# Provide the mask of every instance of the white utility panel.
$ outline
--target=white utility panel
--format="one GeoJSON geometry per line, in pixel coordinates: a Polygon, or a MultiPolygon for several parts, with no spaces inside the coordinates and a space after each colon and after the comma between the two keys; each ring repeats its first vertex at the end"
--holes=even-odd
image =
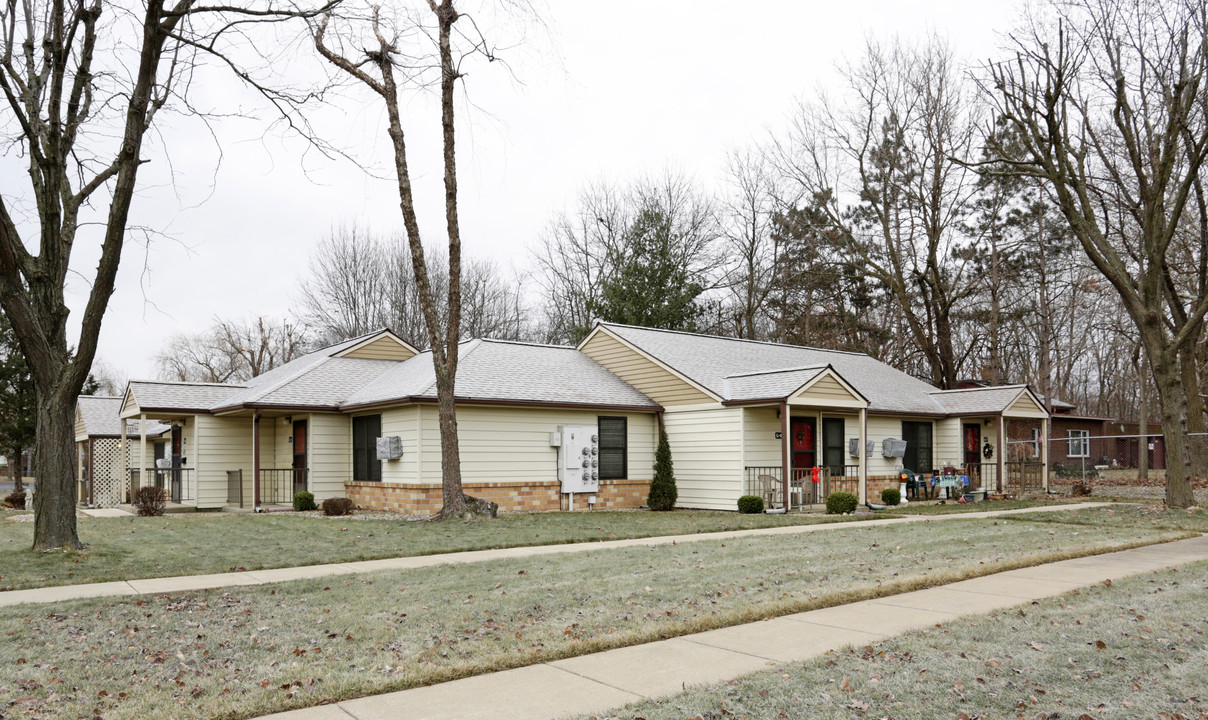
{"type": "Polygon", "coordinates": [[[594,493],[598,490],[599,472],[598,426],[567,426],[559,426],[558,478],[561,484],[561,493],[594,493]]]}

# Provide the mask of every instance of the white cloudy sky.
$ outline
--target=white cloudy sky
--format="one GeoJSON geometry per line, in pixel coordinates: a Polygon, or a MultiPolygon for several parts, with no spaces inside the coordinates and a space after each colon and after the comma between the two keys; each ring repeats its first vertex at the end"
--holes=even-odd
{"type": "MultiPolygon", "coordinates": [[[[932,29],[948,37],[959,54],[975,60],[989,57],[1018,12],[1014,3],[959,0],[845,0],[841,2],[703,2],[699,0],[548,0],[548,28],[512,55],[514,78],[497,67],[478,67],[467,79],[467,92],[476,106],[460,114],[463,239],[469,253],[523,269],[529,248],[553,214],[570,205],[583,183],[602,178],[621,180],[670,167],[693,176],[708,188],[717,184],[727,151],[748,146],[782,125],[795,100],[833,82],[835,62],[857,55],[865,36],[916,35],[932,29]]],[[[160,157],[145,172],[147,186],[136,201],[137,220],[167,233],[146,248],[131,241],[102,333],[99,357],[128,378],[152,377],[154,354],[169,334],[204,329],[216,317],[289,314],[312,247],[335,225],[354,221],[386,232],[401,227],[393,182],[369,177],[355,165],[303,155],[300,142],[267,135],[257,122],[241,121],[219,126],[224,158],[216,173],[214,143],[189,124],[166,126],[175,183],[167,183],[166,165],[160,157]]],[[[388,155],[382,112],[370,97],[350,93],[319,120],[335,140],[369,162],[388,155]]],[[[442,215],[435,115],[429,102],[412,104],[408,124],[421,192],[421,214],[438,230],[442,215]]],[[[81,245],[76,266],[84,273],[94,268],[96,253],[81,245]]],[[[216,105],[229,88],[202,88],[216,105]]],[[[75,282],[77,309],[85,287],[75,282]]]]}

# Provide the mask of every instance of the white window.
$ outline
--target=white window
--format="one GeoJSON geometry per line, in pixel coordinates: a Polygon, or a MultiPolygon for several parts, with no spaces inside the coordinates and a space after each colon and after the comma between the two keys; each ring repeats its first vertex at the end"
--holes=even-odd
{"type": "Polygon", "coordinates": [[[1068,448],[1067,457],[1076,458],[1089,457],[1089,439],[1090,435],[1089,430],[1068,430],[1068,448]]]}

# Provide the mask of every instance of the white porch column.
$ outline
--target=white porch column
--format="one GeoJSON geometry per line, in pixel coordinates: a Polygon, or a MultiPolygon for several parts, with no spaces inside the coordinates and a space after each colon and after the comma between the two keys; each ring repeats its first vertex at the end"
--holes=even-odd
{"type": "Polygon", "coordinates": [[[144,487],[148,486],[147,479],[144,475],[147,453],[146,452],[146,417],[145,413],[141,413],[139,417],[140,442],[139,455],[137,464],[139,469],[139,486],[144,487]]]}
{"type": "Polygon", "coordinates": [[[861,408],[859,412],[859,482],[858,486],[859,502],[862,505],[868,501],[867,485],[868,479],[867,427],[867,408],[861,408]]]}

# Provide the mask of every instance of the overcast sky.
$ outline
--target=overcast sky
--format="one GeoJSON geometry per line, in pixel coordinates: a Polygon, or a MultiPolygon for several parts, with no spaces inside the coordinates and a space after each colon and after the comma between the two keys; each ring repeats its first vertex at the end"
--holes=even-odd
{"type": "MultiPolygon", "coordinates": [[[[834,82],[836,62],[857,56],[866,36],[919,35],[933,29],[948,38],[959,56],[978,61],[992,54],[1019,11],[1014,3],[959,0],[845,0],[841,2],[721,2],[646,0],[549,0],[548,27],[511,55],[512,74],[496,66],[479,66],[465,81],[472,108],[462,108],[459,123],[462,230],[466,253],[525,269],[530,249],[553,214],[571,206],[579,187],[596,179],[624,180],[670,167],[692,176],[708,189],[718,185],[727,152],[749,146],[781,127],[795,102],[834,82]]],[[[292,311],[312,248],[335,226],[353,221],[389,233],[401,227],[396,190],[391,179],[373,179],[351,162],[320,159],[299,141],[264,134],[259,122],[242,121],[219,125],[223,156],[219,165],[213,139],[188,123],[165,125],[173,175],[159,156],[144,172],[144,188],[134,203],[137,221],[164,232],[145,249],[135,236],[129,244],[102,332],[98,357],[129,378],[154,377],[154,353],[172,333],[200,331],[218,317],[284,316],[292,311]]],[[[350,91],[319,122],[343,146],[384,172],[389,150],[380,103],[350,91]]],[[[425,225],[439,231],[442,215],[437,116],[431,102],[412,103],[407,123],[425,225]]],[[[81,244],[75,265],[83,273],[94,271],[97,252],[81,244]]],[[[72,303],[77,316],[86,287],[76,280],[72,303]]],[[[206,87],[213,100],[230,88],[206,87]]]]}

